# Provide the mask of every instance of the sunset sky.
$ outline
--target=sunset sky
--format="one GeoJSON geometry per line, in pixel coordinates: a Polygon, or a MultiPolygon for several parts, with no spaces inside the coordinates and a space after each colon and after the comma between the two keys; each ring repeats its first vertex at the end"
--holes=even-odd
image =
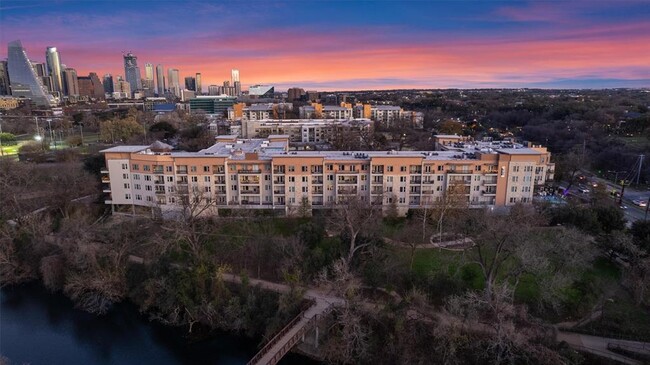
{"type": "Polygon", "coordinates": [[[0,58],[6,58],[7,42],[20,38],[31,59],[43,62],[46,46],[57,46],[64,64],[77,69],[79,76],[89,73],[124,75],[122,51],[133,51],[143,74],[145,62],[180,69],[181,78],[201,71],[204,87],[230,79],[230,68],[239,68],[244,89],[251,84],[274,84],[279,91],[293,86],[321,90],[428,88],[541,87],[554,88],[650,87],[650,1],[461,1],[197,1],[115,0],[63,1],[1,0],[0,5],[0,58]]]}

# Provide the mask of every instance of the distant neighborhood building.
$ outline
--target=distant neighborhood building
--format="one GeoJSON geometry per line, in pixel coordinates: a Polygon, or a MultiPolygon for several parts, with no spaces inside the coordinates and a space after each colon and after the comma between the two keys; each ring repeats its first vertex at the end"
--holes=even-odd
{"type": "Polygon", "coordinates": [[[333,141],[337,138],[361,138],[368,135],[372,130],[373,122],[367,119],[314,119],[310,120],[298,119],[287,119],[249,120],[245,119],[241,121],[241,136],[244,138],[265,138],[271,135],[287,135],[290,142],[311,143],[329,143],[333,141]]]}
{"type": "Polygon", "coordinates": [[[248,106],[244,103],[238,103],[229,108],[228,109],[228,120],[251,120],[274,119],[283,118],[286,114],[286,112],[293,110],[293,104],[289,103],[259,103],[248,106]]]}
{"type": "Polygon", "coordinates": [[[318,103],[313,103],[308,106],[303,106],[299,108],[299,117],[302,119],[349,119],[353,117],[352,107],[342,106],[323,105],[318,103]]]}
{"type": "Polygon", "coordinates": [[[230,106],[231,108],[235,103],[236,97],[232,96],[220,95],[200,95],[189,100],[190,111],[194,112],[197,111],[202,111],[209,114],[216,114],[224,116],[230,106]]]}

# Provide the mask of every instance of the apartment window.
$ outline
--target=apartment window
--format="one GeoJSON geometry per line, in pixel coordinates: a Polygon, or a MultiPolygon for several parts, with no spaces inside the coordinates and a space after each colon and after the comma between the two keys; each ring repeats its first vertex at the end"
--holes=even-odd
{"type": "Polygon", "coordinates": [[[328,164],[327,163],[326,168],[328,171],[332,171],[333,169],[333,164],[328,164]]]}
{"type": "Polygon", "coordinates": [[[481,176],[480,175],[476,175],[474,178],[475,181],[479,181],[481,180],[481,176]]]}
{"type": "Polygon", "coordinates": [[[437,171],[442,171],[444,170],[444,166],[443,165],[439,165],[438,167],[437,165],[437,171]]]}
{"type": "Polygon", "coordinates": [[[143,165],[143,170],[146,171],[150,171],[150,165],[143,165]]]}
{"type": "Polygon", "coordinates": [[[479,188],[479,186],[476,186],[472,189],[475,191],[479,191],[480,186],[479,188]]]}
{"type": "Polygon", "coordinates": [[[387,172],[393,172],[393,166],[387,166],[386,169],[387,172]]]}
{"type": "Polygon", "coordinates": [[[289,192],[295,192],[295,187],[294,186],[290,186],[289,188],[289,192]]]}
{"type": "Polygon", "coordinates": [[[211,187],[209,186],[205,186],[204,189],[205,192],[211,192],[211,187]]]}
{"type": "Polygon", "coordinates": [[[519,166],[513,166],[512,171],[515,172],[519,172],[519,166]]]}
{"type": "Polygon", "coordinates": [[[123,174],[123,179],[128,179],[129,177],[129,175],[127,174],[123,174]]]}
{"type": "Polygon", "coordinates": [[[511,192],[517,192],[517,188],[518,187],[515,186],[511,187],[511,192]]]}
{"type": "Polygon", "coordinates": [[[512,182],[518,182],[518,178],[520,177],[516,176],[512,176],[512,182]]]}
{"type": "Polygon", "coordinates": [[[365,165],[365,164],[361,166],[361,170],[364,171],[370,170],[369,169],[369,165],[365,165]]]}
{"type": "Polygon", "coordinates": [[[128,168],[128,164],[122,164],[121,166],[123,170],[127,170],[128,168]]]}
{"type": "Polygon", "coordinates": [[[137,164],[133,164],[132,167],[133,170],[139,170],[139,165],[137,164]]]}
{"type": "Polygon", "coordinates": [[[503,177],[505,176],[505,167],[501,167],[501,171],[500,176],[503,177]]]}
{"type": "Polygon", "coordinates": [[[169,186],[171,187],[167,187],[167,191],[170,193],[173,193],[175,190],[173,186],[169,186]]]}
{"type": "Polygon", "coordinates": [[[141,190],[141,185],[139,184],[134,184],[134,188],[137,190],[141,190]]]}
{"type": "Polygon", "coordinates": [[[237,189],[237,185],[232,185],[231,188],[231,190],[236,191],[237,189]]]}
{"type": "Polygon", "coordinates": [[[407,167],[405,166],[400,166],[400,172],[405,172],[407,171],[407,167]]]}
{"type": "Polygon", "coordinates": [[[301,169],[302,172],[308,172],[308,166],[302,166],[301,169]]]}
{"type": "Polygon", "coordinates": [[[477,165],[475,168],[476,171],[481,171],[481,165],[477,165]]]}
{"type": "Polygon", "coordinates": [[[442,191],[442,187],[441,186],[437,186],[436,189],[436,191],[439,191],[437,192],[442,191]]]}
{"type": "Polygon", "coordinates": [[[406,188],[404,187],[400,187],[399,191],[401,192],[405,192],[406,190],[406,188]]]}
{"type": "Polygon", "coordinates": [[[308,187],[304,186],[303,188],[302,186],[302,191],[303,193],[307,193],[308,191],[308,187]]]}
{"type": "Polygon", "coordinates": [[[399,202],[400,204],[404,204],[406,202],[405,198],[399,198],[399,202]]]}
{"type": "Polygon", "coordinates": [[[167,176],[166,179],[167,182],[172,182],[174,181],[174,177],[172,176],[167,176]]]}
{"type": "Polygon", "coordinates": [[[444,180],[444,176],[440,175],[437,176],[437,181],[442,181],[444,180]]]}
{"type": "Polygon", "coordinates": [[[191,172],[197,172],[197,166],[191,166],[190,169],[191,172]]]}
{"type": "Polygon", "coordinates": [[[294,172],[295,170],[295,166],[291,165],[288,166],[288,171],[290,172],[294,172]]]}
{"type": "Polygon", "coordinates": [[[393,192],[393,188],[391,187],[387,187],[387,192],[393,192]]]}
{"type": "Polygon", "coordinates": [[[173,172],[173,166],[169,165],[170,166],[166,166],[165,169],[166,172],[173,172]]]}
{"type": "Polygon", "coordinates": [[[133,179],[136,180],[140,180],[140,175],[138,174],[133,174],[133,179]]]}
{"type": "Polygon", "coordinates": [[[345,165],[339,165],[338,169],[340,170],[338,171],[345,171],[345,165]]]}
{"type": "Polygon", "coordinates": [[[211,181],[210,176],[204,176],[204,182],[210,183],[209,182],[211,181]]]}
{"type": "Polygon", "coordinates": [[[387,182],[393,182],[393,177],[391,176],[387,176],[386,179],[387,182]]]}
{"type": "Polygon", "coordinates": [[[328,175],[327,176],[327,180],[329,181],[333,181],[334,179],[334,175],[330,175],[332,174],[328,175]]]}
{"type": "Polygon", "coordinates": [[[210,167],[208,166],[203,166],[203,172],[210,172],[210,167]]]}
{"type": "Polygon", "coordinates": [[[269,175],[264,175],[264,179],[265,181],[269,181],[271,180],[271,176],[269,175]]]}
{"type": "Polygon", "coordinates": [[[136,200],[140,201],[142,200],[142,196],[140,194],[136,194],[135,199],[136,197],[136,200]]]}
{"type": "Polygon", "coordinates": [[[127,193],[126,195],[125,193],[125,199],[130,200],[131,199],[131,195],[127,193]]]}
{"type": "Polygon", "coordinates": [[[510,203],[516,203],[516,198],[511,197],[509,200],[510,203]]]}
{"type": "Polygon", "coordinates": [[[146,200],[147,202],[151,202],[153,201],[153,197],[149,196],[146,196],[146,200]]]}
{"type": "Polygon", "coordinates": [[[213,166],[214,173],[224,173],[225,170],[223,165],[217,165],[213,166]]]}
{"type": "Polygon", "coordinates": [[[196,176],[191,176],[191,182],[198,182],[198,177],[196,176]]]}
{"type": "Polygon", "coordinates": [[[400,182],[406,182],[406,177],[404,176],[400,176],[400,182]]]}
{"type": "Polygon", "coordinates": [[[433,166],[429,165],[425,165],[425,172],[430,172],[432,171],[431,168],[433,166]]]}
{"type": "Polygon", "coordinates": [[[301,182],[306,182],[304,183],[308,182],[308,176],[303,176],[301,180],[303,181],[301,182]]]}
{"type": "Polygon", "coordinates": [[[126,189],[130,189],[130,184],[126,183],[124,183],[124,188],[126,189]]]}
{"type": "Polygon", "coordinates": [[[152,191],[152,186],[150,185],[145,185],[145,190],[148,191],[152,191]]]}

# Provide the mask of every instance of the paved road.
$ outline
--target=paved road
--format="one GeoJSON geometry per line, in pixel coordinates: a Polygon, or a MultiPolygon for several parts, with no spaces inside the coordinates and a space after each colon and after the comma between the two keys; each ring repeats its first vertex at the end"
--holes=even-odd
{"type": "MultiPolygon", "coordinates": [[[[623,205],[627,207],[624,212],[626,218],[630,223],[639,220],[644,220],[646,208],[637,206],[632,202],[635,200],[641,200],[647,203],[650,196],[650,191],[637,189],[637,188],[628,186],[625,190],[623,198],[623,205]]],[[[610,192],[614,190],[620,192],[621,190],[621,186],[610,181],[596,177],[590,177],[591,180],[598,181],[599,184],[605,184],[607,187],[607,191],[610,192]]],[[[649,215],[648,213],[650,220],[650,212],[649,215]]]]}
{"type": "Polygon", "coordinates": [[[557,341],[564,341],[572,347],[582,351],[585,351],[626,364],[635,365],[641,365],[642,362],[630,358],[614,352],[610,351],[608,345],[616,346],[642,354],[650,355],[650,343],[615,339],[593,336],[570,332],[559,331],[557,334],[557,341]]]}

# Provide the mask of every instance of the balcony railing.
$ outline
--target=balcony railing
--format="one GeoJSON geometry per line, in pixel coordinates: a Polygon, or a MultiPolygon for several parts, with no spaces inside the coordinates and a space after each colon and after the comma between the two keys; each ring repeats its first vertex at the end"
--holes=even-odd
{"type": "Polygon", "coordinates": [[[239,174],[259,174],[263,172],[259,169],[255,170],[247,169],[243,169],[241,170],[237,170],[239,174]]]}
{"type": "Polygon", "coordinates": [[[260,192],[260,190],[258,189],[242,189],[241,192],[241,194],[259,194],[260,192]]]}

